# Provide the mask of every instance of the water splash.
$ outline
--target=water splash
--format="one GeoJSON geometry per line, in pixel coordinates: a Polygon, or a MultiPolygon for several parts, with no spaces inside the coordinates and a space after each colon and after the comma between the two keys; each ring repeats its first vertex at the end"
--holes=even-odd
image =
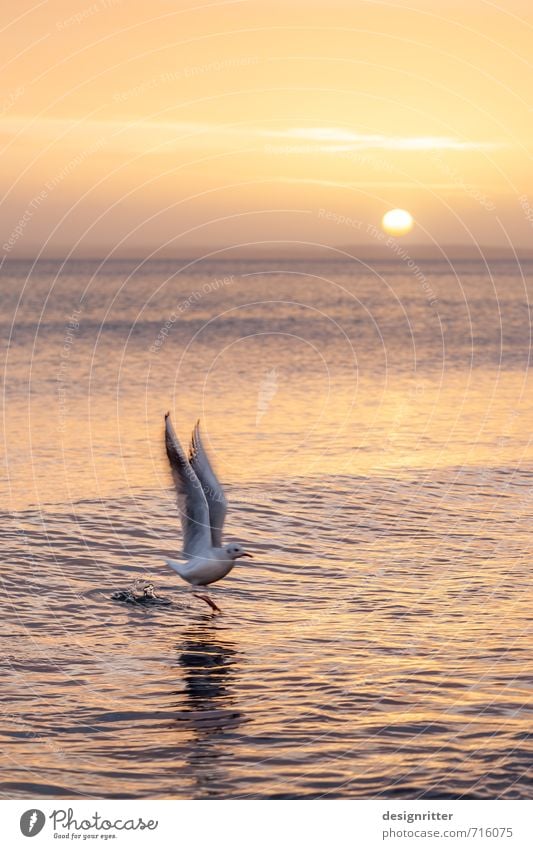
{"type": "Polygon", "coordinates": [[[169,605],[173,603],[170,600],[158,595],[155,591],[152,583],[137,579],[133,583],[129,589],[116,591],[110,596],[114,600],[121,601],[131,604],[154,605],[169,605]]]}

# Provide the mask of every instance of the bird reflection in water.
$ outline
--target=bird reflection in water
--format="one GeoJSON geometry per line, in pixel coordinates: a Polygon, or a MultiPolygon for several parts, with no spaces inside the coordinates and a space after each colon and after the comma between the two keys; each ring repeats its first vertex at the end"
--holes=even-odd
{"type": "Polygon", "coordinates": [[[180,648],[179,663],[185,674],[186,694],[193,712],[227,712],[227,704],[231,702],[229,687],[234,676],[237,652],[227,640],[222,640],[220,632],[203,625],[185,632],[180,648]]]}
{"type": "Polygon", "coordinates": [[[185,690],[174,691],[181,696],[180,705],[181,709],[176,718],[179,728],[193,730],[193,739],[187,757],[191,769],[202,793],[210,795],[216,785],[224,786],[224,777],[221,772],[222,747],[217,747],[217,742],[224,739],[226,731],[235,729],[246,719],[235,706],[235,687],[239,658],[239,654],[230,642],[211,624],[197,626],[186,631],[179,646],[180,651],[178,662],[183,671],[185,690]]]}

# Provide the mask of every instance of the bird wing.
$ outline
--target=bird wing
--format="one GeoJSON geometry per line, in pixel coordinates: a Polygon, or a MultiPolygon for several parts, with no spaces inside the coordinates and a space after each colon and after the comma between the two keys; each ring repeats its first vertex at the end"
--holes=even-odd
{"type": "Polygon", "coordinates": [[[200,482],[208,504],[211,530],[212,545],[219,548],[222,544],[222,530],[227,510],[227,501],[222,487],[211,465],[202,443],[199,420],[193,430],[189,451],[189,461],[200,482]]]}
{"type": "Polygon", "coordinates": [[[176,490],[178,508],[182,525],[184,540],[184,554],[189,557],[207,550],[211,545],[211,536],[209,510],[203,488],[195,472],[184,453],[174,431],[168,412],[165,416],[165,438],[166,450],[169,461],[176,490]]]}

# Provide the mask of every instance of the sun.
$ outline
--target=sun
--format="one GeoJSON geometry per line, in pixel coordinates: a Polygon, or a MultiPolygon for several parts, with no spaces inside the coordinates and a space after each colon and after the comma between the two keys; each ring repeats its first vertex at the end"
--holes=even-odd
{"type": "Polygon", "coordinates": [[[403,209],[397,208],[387,211],[382,219],[382,227],[385,232],[391,235],[398,236],[407,234],[413,228],[414,220],[410,213],[403,209]]]}

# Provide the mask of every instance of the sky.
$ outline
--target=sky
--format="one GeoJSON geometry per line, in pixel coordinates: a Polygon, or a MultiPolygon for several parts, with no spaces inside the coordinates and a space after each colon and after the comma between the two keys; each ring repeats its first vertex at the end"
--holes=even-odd
{"type": "Polygon", "coordinates": [[[404,244],[486,246],[510,249],[533,246],[533,72],[531,56],[533,6],[521,0],[508,0],[501,5],[483,0],[397,0],[391,3],[356,0],[235,0],[228,2],[90,0],[4,1],[0,33],[1,257],[186,255],[234,248],[303,250],[316,245],[372,247],[379,238],[381,217],[389,208],[405,208],[416,223],[404,244]]]}

